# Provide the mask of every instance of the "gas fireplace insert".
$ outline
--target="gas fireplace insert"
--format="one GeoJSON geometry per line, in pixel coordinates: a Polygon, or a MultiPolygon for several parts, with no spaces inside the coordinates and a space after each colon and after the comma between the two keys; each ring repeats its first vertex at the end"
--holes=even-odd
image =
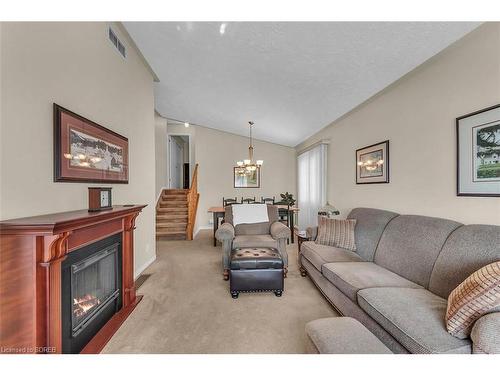
{"type": "Polygon", "coordinates": [[[62,265],[62,349],[63,353],[79,353],[92,338],[116,312],[122,308],[122,272],[121,268],[122,260],[122,252],[121,233],[99,240],[68,254],[62,265]]]}

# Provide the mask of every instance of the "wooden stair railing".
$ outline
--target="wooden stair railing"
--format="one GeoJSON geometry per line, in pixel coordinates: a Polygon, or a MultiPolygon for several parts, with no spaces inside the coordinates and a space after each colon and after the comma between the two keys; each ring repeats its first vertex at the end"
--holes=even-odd
{"type": "Polygon", "coordinates": [[[186,230],[186,240],[193,240],[193,232],[195,223],[198,204],[199,198],[199,194],[197,190],[198,163],[196,164],[194,170],[190,188],[189,189],[187,194],[188,214],[188,222],[186,230]]]}

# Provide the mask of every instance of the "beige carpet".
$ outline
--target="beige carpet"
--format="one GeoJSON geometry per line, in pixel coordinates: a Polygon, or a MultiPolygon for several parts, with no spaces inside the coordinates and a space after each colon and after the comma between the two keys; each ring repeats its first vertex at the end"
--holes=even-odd
{"type": "Polygon", "coordinates": [[[319,318],[338,315],[309,279],[301,277],[297,267],[296,244],[288,246],[290,266],[283,296],[279,298],[272,293],[241,294],[235,301],[229,294],[229,283],[221,278],[221,247],[212,247],[212,230],[205,230],[200,232],[194,241],[158,241],[157,246],[157,260],[143,273],[152,274],[137,291],[145,297],[104,349],[102,353],[303,353],[305,349],[305,338],[304,327],[307,322],[319,318]]]}

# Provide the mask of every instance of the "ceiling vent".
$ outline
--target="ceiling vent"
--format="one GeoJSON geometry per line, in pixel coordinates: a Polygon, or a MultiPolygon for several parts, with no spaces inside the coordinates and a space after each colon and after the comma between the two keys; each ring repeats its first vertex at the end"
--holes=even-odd
{"type": "Polygon", "coordinates": [[[111,42],[123,58],[126,58],[126,49],[123,43],[119,40],[114,31],[110,28],[108,30],[108,37],[111,42]]]}

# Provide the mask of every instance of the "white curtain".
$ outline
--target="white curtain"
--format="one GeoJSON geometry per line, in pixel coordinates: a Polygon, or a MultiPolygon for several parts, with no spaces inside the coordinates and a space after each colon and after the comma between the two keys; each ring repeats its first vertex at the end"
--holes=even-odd
{"type": "Polygon", "coordinates": [[[327,144],[321,144],[303,153],[298,156],[298,206],[300,210],[298,216],[298,220],[299,230],[304,230],[308,227],[317,225],[317,211],[326,204],[327,144]]]}

